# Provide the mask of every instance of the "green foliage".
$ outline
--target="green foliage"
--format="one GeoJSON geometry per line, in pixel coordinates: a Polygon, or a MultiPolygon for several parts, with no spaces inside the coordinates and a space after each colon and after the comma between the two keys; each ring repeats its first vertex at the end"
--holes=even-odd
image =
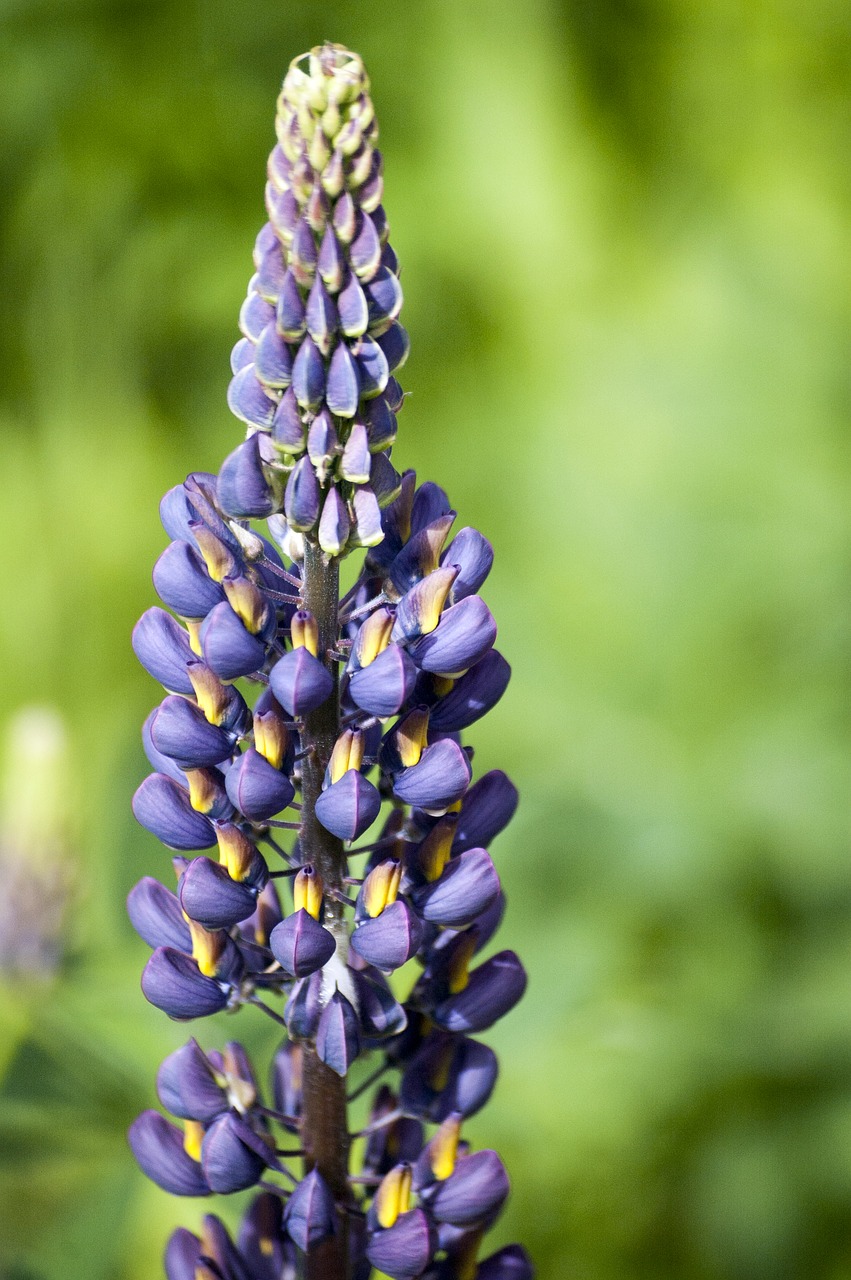
{"type": "Polygon", "coordinates": [[[142,873],[168,874],[157,843],[133,827],[128,800],[144,769],[137,729],[156,692],[129,652],[129,629],[153,596],[149,570],[165,539],[155,518],[159,495],[191,469],[215,468],[239,436],[225,406],[228,360],[262,209],[262,183],[278,85],[290,57],[326,37],[359,49],[371,73],[387,163],[387,198],[413,344],[395,462],[446,483],[462,518],[494,539],[498,560],[487,590],[516,676],[502,705],[483,723],[476,769],[506,766],[522,790],[521,814],[496,847],[512,906],[500,942],[521,952],[532,977],[528,997],[492,1038],[504,1064],[495,1102],[471,1131],[503,1152],[516,1188],[498,1239],[526,1240],[545,1280],[741,1280],[851,1277],[851,880],[848,874],[848,476],[849,172],[846,155],[851,20],[839,0],[687,3],[683,0],[426,0],[410,5],[204,0],[7,0],[0,13],[5,88],[0,98],[0,461],[4,542],[11,551],[0,631],[7,714],[31,700],[58,704],[72,726],[79,895],[67,968],[58,982],[1,991],[0,1272],[11,1280],[150,1280],[170,1223],[196,1220],[205,1206],[172,1203],[135,1172],[122,1133],[135,1112],[152,1102],[155,1064],[186,1035],[146,1006],[137,987],[143,952],[123,917],[123,895],[142,873]]]}

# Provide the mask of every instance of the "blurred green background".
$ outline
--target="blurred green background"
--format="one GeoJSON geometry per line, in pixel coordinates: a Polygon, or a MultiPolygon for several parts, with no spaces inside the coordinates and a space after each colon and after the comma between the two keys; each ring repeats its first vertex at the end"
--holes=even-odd
{"type": "MultiPolygon", "coordinates": [[[[149,569],[166,540],[156,518],[159,495],[193,469],[215,469],[241,435],[225,406],[228,361],[258,225],[276,92],[289,59],[325,37],[352,44],[367,60],[382,128],[387,199],[413,343],[395,462],[444,483],[461,517],[493,538],[498,561],[486,589],[515,678],[503,702],[474,733],[478,770],[505,766],[522,790],[522,809],[495,849],[511,903],[499,941],[520,951],[532,976],[527,1000],[489,1036],[503,1059],[499,1090],[470,1133],[505,1154],[515,1192],[493,1240],[524,1239],[544,1280],[847,1280],[851,1275],[851,854],[848,829],[851,518],[849,514],[849,109],[851,16],[845,0],[529,0],[307,3],[303,0],[2,0],[0,7],[0,467],[6,568],[0,631],[7,750],[3,898],[23,938],[55,923],[56,882],[75,878],[59,974],[0,979],[0,1272],[5,1280],[152,1280],[170,1226],[196,1222],[206,1205],[174,1201],[145,1182],[124,1145],[126,1123],[153,1099],[155,1064],[187,1035],[144,1003],[137,980],[146,952],[124,918],[124,894],[143,873],[170,874],[160,846],[133,825],[128,800],[145,771],[138,726],[158,694],[129,651],[132,621],[154,600],[149,569]],[[34,723],[12,718],[31,703],[58,708],[69,733],[49,769],[32,762],[34,723]],[[16,777],[41,767],[27,819],[15,812],[16,777]]],[[[246,1015],[198,1030],[205,1045],[239,1034],[260,1051],[276,1039],[246,1015]]]]}

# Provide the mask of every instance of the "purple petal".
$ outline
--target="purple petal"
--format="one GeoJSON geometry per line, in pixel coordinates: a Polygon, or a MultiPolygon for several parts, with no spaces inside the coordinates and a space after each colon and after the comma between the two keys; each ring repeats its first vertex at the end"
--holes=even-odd
{"type": "Polygon", "coordinates": [[[246,297],[241,308],[239,318],[239,326],[242,333],[253,342],[257,341],[263,329],[274,317],[274,307],[266,301],[257,293],[252,291],[246,297]]]}
{"type": "Polygon", "coordinates": [[[454,1111],[468,1117],[476,1113],[489,1099],[497,1079],[498,1067],[496,1056],[490,1047],[473,1040],[464,1038],[456,1039],[440,1032],[432,1032],[405,1069],[400,1091],[400,1104],[404,1110],[439,1124],[454,1111]]]}
{"type": "Polygon", "coordinates": [[[196,657],[191,649],[187,632],[167,613],[156,606],[146,611],[135,625],[132,635],[132,646],[137,658],[145,670],[168,689],[176,693],[193,694],[193,688],[186,669],[187,663],[196,657]]]}
{"type": "Polygon", "coordinates": [[[361,280],[369,280],[374,276],[379,266],[381,257],[381,246],[375,225],[369,215],[358,210],[354,235],[349,248],[348,257],[354,272],[361,280]]]}
{"type": "Polygon", "coordinates": [[[185,1228],[177,1228],[170,1237],[165,1251],[164,1262],[166,1280],[196,1280],[196,1270],[201,1254],[199,1238],[185,1228]]]}
{"type": "Polygon", "coordinates": [[[217,484],[217,495],[220,508],[228,515],[239,519],[252,517],[267,518],[275,509],[275,502],[261,465],[260,436],[255,433],[231,452],[222,464],[217,484]]]}
{"type": "Polygon", "coordinates": [[[288,272],[282,286],[278,300],[276,326],[280,335],[289,342],[299,341],[306,331],[304,302],[298,285],[292,273],[288,272]]]}
{"type": "Polygon", "coordinates": [[[275,400],[269,397],[257,377],[255,365],[251,363],[240,369],[230,382],[227,395],[227,403],[232,413],[239,419],[262,430],[267,430],[271,428],[277,404],[275,400]]]}
{"type": "Polygon", "coordinates": [[[428,811],[439,811],[447,809],[464,795],[470,780],[470,765],[466,754],[452,739],[444,739],[425,748],[419,762],[415,765],[404,769],[393,778],[393,793],[401,800],[428,811]]]}
{"type": "Polygon", "coordinates": [[[396,416],[389,407],[386,396],[382,395],[374,398],[365,403],[362,410],[361,419],[366,427],[370,450],[374,453],[390,447],[396,438],[397,428],[396,416]]]}
{"type": "Polygon", "coordinates": [[[364,286],[368,307],[370,333],[374,336],[384,331],[400,312],[403,300],[402,289],[396,276],[384,266],[380,266],[372,279],[364,286]]]}
{"type": "Polygon", "coordinates": [[[485,1030],[511,1009],[523,995],[527,984],[527,976],[515,952],[503,951],[491,957],[471,973],[466,987],[460,993],[451,996],[438,1005],[433,1016],[438,1025],[455,1032],[473,1032],[485,1030]]]}
{"type": "Polygon", "coordinates": [[[322,973],[318,971],[306,978],[296,982],[291,991],[284,1010],[289,1036],[301,1039],[312,1039],[316,1033],[321,1010],[320,1002],[322,982],[322,973]]]}
{"type": "Polygon", "coordinates": [[[204,857],[193,859],[181,879],[180,896],[181,906],[188,916],[210,930],[227,929],[251,916],[256,906],[258,889],[246,883],[233,880],[224,866],[204,857]]]}
{"type": "Polygon", "coordinates": [[[338,304],[341,330],[349,338],[359,337],[365,333],[369,322],[369,310],[366,296],[356,276],[351,272],[338,297],[338,304]]]}
{"type": "Polygon", "coordinates": [[[377,917],[363,921],[352,933],[351,944],[360,957],[384,972],[391,972],[400,967],[418,951],[423,935],[422,926],[416,916],[403,900],[398,900],[385,908],[377,917]]]}
{"type": "Polygon", "coordinates": [[[127,912],[133,927],[142,939],[152,948],[167,946],[182,950],[191,950],[191,935],[181,909],[178,896],[152,877],[145,877],[129,892],[127,900],[127,912]]]}
{"type": "Polygon", "coordinates": [[[199,707],[176,695],[169,695],[163,700],[151,725],[151,736],[157,749],[173,759],[184,769],[215,765],[227,759],[233,751],[233,736],[217,726],[209,723],[199,707]]]}
{"type": "Polygon", "coordinates": [[[170,777],[155,773],[147,777],[136,791],[132,803],[133,812],[138,822],[170,848],[187,852],[210,848],[217,842],[212,822],[192,808],[187,791],[170,777]]]}
{"type": "Polygon", "coordinates": [[[278,331],[277,326],[271,322],[264,330],[257,344],[255,355],[255,375],[262,384],[276,390],[282,390],[290,386],[293,366],[293,353],[278,331]]]}
{"type": "Polygon", "coordinates": [[[247,1124],[232,1112],[228,1112],[215,1120],[204,1136],[201,1154],[201,1166],[210,1188],[216,1193],[227,1194],[245,1189],[256,1184],[267,1166],[275,1161],[274,1152],[268,1147],[266,1158],[262,1153],[264,1144],[252,1133],[247,1124]]]}
{"type": "Polygon", "coordinates": [[[302,717],[322,704],[330,695],[334,686],[332,677],[324,665],[305,648],[301,647],[288,652],[275,664],[270,673],[270,686],[276,698],[292,716],[302,717]]]}
{"type": "Polygon", "coordinates": [[[422,1209],[416,1208],[400,1216],[392,1227],[374,1232],[370,1235],[367,1247],[367,1257],[375,1268],[395,1280],[412,1280],[425,1270],[437,1247],[437,1235],[431,1222],[422,1209]]]}
{"type": "Polygon", "coordinates": [[[216,1083],[212,1065],[194,1038],[165,1058],[160,1067],[157,1076],[157,1093],[164,1106],[176,1116],[208,1124],[229,1107],[229,1103],[226,1091],[216,1083]]]}
{"type": "Polygon", "coordinates": [[[464,797],[453,843],[453,855],[473,847],[486,847],[506,826],[516,810],[519,798],[517,790],[505,773],[499,770],[493,770],[484,775],[469,790],[464,797]]]}
{"type": "Polygon", "coordinates": [[[352,676],[349,685],[349,692],[357,706],[381,718],[392,716],[398,712],[412,692],[416,679],[416,668],[406,652],[397,645],[391,644],[370,663],[352,676]]]}
{"type": "Polygon", "coordinates": [[[385,357],[390,375],[404,365],[410,352],[410,340],[407,332],[400,323],[394,321],[389,328],[378,336],[377,341],[385,357]]]}
{"type": "Polygon", "coordinates": [[[226,600],[215,607],[207,616],[201,628],[200,637],[205,662],[221,679],[227,681],[255,672],[263,667],[266,659],[266,646],[259,637],[250,633],[226,600]]]}
{"type": "Polygon", "coordinates": [[[475,528],[465,527],[458,531],[452,542],[441,558],[441,563],[454,564],[460,569],[452,590],[452,599],[454,604],[462,599],[477,592],[488,576],[493,563],[494,556],[492,544],[475,528]]]}
{"type": "Polygon", "coordinates": [[[534,1269],[528,1254],[520,1245],[512,1244],[499,1250],[480,1263],[475,1274],[475,1280],[534,1280],[534,1269]]]}
{"type": "Polygon", "coordinates": [[[129,1144],[138,1163],[145,1174],[160,1187],[174,1195],[189,1196],[207,1196],[211,1191],[202,1171],[201,1166],[186,1153],[183,1144],[183,1133],[156,1111],[149,1110],[142,1113],[132,1124],[128,1132],[129,1144]]]}
{"type": "Polygon", "coordinates": [[[315,807],[316,816],[325,829],[344,840],[354,840],[364,833],[377,817],[381,804],[380,796],[376,788],[357,770],[349,769],[339,780],[325,789],[318,798],[315,807]]]}
{"type": "Polygon", "coordinates": [[[363,424],[355,422],[352,426],[349,437],[344,447],[340,463],[340,474],[342,478],[352,483],[363,484],[368,482],[371,470],[371,457],[369,451],[369,444],[366,429],[363,424]]]}
{"type": "Polygon", "coordinates": [[[288,806],[295,795],[293,784],[285,774],[276,769],[261,755],[253,747],[249,747],[228,770],[225,781],[228,796],[235,807],[252,822],[264,822],[288,806]]]}
{"type": "Polygon", "coordinates": [[[341,1077],[346,1075],[352,1063],[360,1053],[360,1041],[357,1014],[348,999],[336,990],[322,1011],[316,1035],[316,1051],[319,1058],[341,1077]]]}
{"type": "Polygon", "coordinates": [[[356,487],[352,500],[354,524],[350,540],[357,546],[372,547],[378,544],[382,539],[381,515],[378,500],[370,485],[356,487]]]}
{"type": "Polygon", "coordinates": [[[491,649],[480,661],[455,682],[450,692],[441,698],[430,710],[430,726],[433,731],[442,733],[457,732],[466,728],[487,713],[501,698],[508,684],[511,673],[510,666],[498,651],[491,649]]]}
{"type": "Polygon", "coordinates": [[[344,270],[344,260],[342,252],[332,226],[328,226],[321,242],[318,258],[318,268],[319,274],[327,287],[332,293],[337,293],[342,282],[344,270]]]}
{"type": "Polygon", "coordinates": [[[470,1226],[485,1219],[503,1204],[509,1192],[509,1181],[503,1165],[496,1152],[488,1149],[459,1158],[453,1173],[446,1180],[435,1183],[426,1193],[429,1210],[437,1221],[459,1226],[470,1226]]]}
{"type": "Polygon", "coordinates": [[[419,668],[447,676],[457,676],[476,664],[492,648],[497,632],[496,623],[481,597],[469,596],[444,611],[435,630],[412,641],[407,649],[419,668]]]}
{"type": "Polygon", "coordinates": [[[286,972],[298,978],[303,978],[322,968],[334,953],[336,946],[334,936],[302,908],[280,922],[273,930],[269,942],[273,954],[286,972]]]}
{"type": "Polygon", "coordinates": [[[248,364],[252,363],[254,359],[254,345],[248,338],[242,337],[235,345],[232,350],[230,360],[232,373],[236,374],[248,364]]]}
{"type": "Polygon", "coordinates": [[[499,877],[488,853],[483,848],[469,850],[453,859],[448,863],[439,879],[413,891],[412,900],[415,909],[426,921],[448,927],[461,927],[473,921],[495,901],[500,891],[499,877]]]}
{"type": "Polygon", "coordinates": [[[336,556],[344,549],[350,530],[350,522],[346,507],[335,485],[329,489],[324,502],[318,530],[318,539],[320,547],[329,555],[336,556]]]}
{"type": "Polygon", "coordinates": [[[147,1000],[176,1020],[184,1020],[210,1015],[224,1009],[228,1002],[228,991],[221,983],[202,974],[191,957],[169,947],[159,947],[154,951],[143,972],[141,986],[147,1000]]]}
{"type": "Polygon", "coordinates": [[[331,1192],[318,1170],[314,1169],[301,1181],[291,1194],[284,1213],[286,1229],[299,1248],[306,1253],[336,1232],[337,1228],[336,1210],[331,1192]]]}
{"type": "Polygon", "coordinates": [[[386,387],[389,375],[389,368],[386,356],[376,340],[364,335],[358,342],[353,349],[357,365],[360,384],[360,394],[367,398],[381,393],[386,387]]]}
{"type": "Polygon", "coordinates": [[[201,619],[218,603],[224,598],[222,587],[211,579],[202,558],[191,544],[185,541],[180,540],[170,543],[157,560],[152,575],[155,589],[165,604],[183,618],[201,619]]]}
{"type": "Polygon", "coordinates": [[[331,348],[331,344],[338,327],[339,320],[336,305],[321,278],[317,275],[310,290],[306,304],[305,317],[307,330],[322,354],[327,356],[331,348]]]}

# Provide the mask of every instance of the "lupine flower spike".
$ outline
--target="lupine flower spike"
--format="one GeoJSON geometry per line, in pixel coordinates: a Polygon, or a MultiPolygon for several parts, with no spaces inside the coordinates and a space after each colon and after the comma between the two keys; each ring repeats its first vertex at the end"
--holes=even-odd
{"type": "Polygon", "coordinates": [[[404,396],[396,376],[408,354],[397,259],[389,239],[376,120],[361,59],[328,43],[290,65],[279,100],[266,192],[267,221],[257,238],[227,400],[246,433],[216,474],[194,472],[161,501],[161,520],[171,541],[153,569],[154,586],[164,606],[148,609],[133,632],[134,652],[166,693],[142,729],[151,771],[133,798],[135,817],[170,850],[173,877],[143,879],[128,896],[129,918],[152,951],[141,980],[145,997],[173,1019],[189,1021],[246,1005],[258,1006],[285,1028],[267,1093],[239,1043],[205,1051],[193,1038],[164,1061],[156,1085],[163,1111],[147,1110],[130,1127],[130,1145],[147,1176],[175,1195],[200,1196],[257,1188],[236,1240],[210,1215],[198,1235],[179,1228],[166,1246],[168,1280],[368,1279],[375,1269],[397,1280],[529,1280],[532,1265],[519,1245],[488,1254],[481,1244],[510,1192],[507,1174],[495,1151],[471,1149],[463,1125],[488,1100],[498,1077],[494,1053],[476,1037],[515,1005],[527,985],[520,959],[507,949],[482,958],[506,906],[488,846],[514,814],[517,791],[499,770],[474,779],[473,753],[460,736],[502,697],[511,671],[494,646],[497,625],[479,593],[494,560],[489,542],[471,527],[452,533],[456,516],[443,489],[395,469],[390,455],[404,396]],[[365,554],[355,584],[340,599],[339,562],[358,549],[365,554]],[[402,1001],[388,978],[413,959],[417,964],[402,1001]],[[365,1117],[350,1121],[349,1103],[364,1095],[365,1117]]]}

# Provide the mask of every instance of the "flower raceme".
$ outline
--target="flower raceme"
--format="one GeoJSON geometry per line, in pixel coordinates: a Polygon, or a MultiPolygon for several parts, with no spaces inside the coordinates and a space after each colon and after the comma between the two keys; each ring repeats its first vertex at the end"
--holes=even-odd
{"type": "Polygon", "coordinates": [[[368,81],[359,57],[327,44],[292,64],[281,92],[266,191],[268,222],[258,236],[227,401],[248,432],[215,475],[197,471],[164,496],[159,513],[170,542],[153,569],[154,586],[165,608],[149,608],[133,631],[134,653],[166,692],[142,729],[151,771],[132,800],[135,817],[172,852],[173,887],[147,876],[128,895],[129,918],[152,951],[141,980],[146,999],[176,1020],[191,1020],[253,1004],[285,1028],[266,1100],[243,1047],[204,1051],[194,1038],[164,1061],[157,1080],[158,1100],[178,1123],[151,1109],[134,1121],[129,1140],[142,1170],[173,1195],[201,1196],[259,1188],[234,1242],[216,1216],[206,1217],[200,1236],[180,1228],[167,1244],[168,1280],[279,1280],[300,1274],[334,1280],[382,1274],[431,1280],[528,1280],[532,1265],[519,1245],[480,1258],[481,1242],[509,1194],[508,1178],[496,1152],[471,1150],[463,1123],[486,1103],[497,1079],[493,1050],[476,1038],[521,999],[527,979],[518,957],[507,949],[483,956],[501,922],[506,901],[488,847],[515,812],[517,791],[500,770],[473,779],[473,752],[460,738],[503,695],[511,670],[494,646],[497,625],[479,593],[494,562],[491,545],[472,527],[453,532],[456,516],[442,488],[396,471],[389,457],[404,396],[394,376],[409,352],[399,319],[402,295],[382,201],[382,163],[368,81]],[[379,1065],[349,1096],[375,1088],[365,1125],[352,1135],[346,1118],[348,1075],[371,1053],[379,1065]],[[367,552],[354,585],[340,598],[338,563],[358,547],[367,552]],[[418,971],[404,1000],[391,976],[414,958],[418,971]],[[349,1144],[364,1139],[355,1170],[349,1144]],[[399,1074],[396,1086],[376,1082],[387,1072],[399,1074]]]}

